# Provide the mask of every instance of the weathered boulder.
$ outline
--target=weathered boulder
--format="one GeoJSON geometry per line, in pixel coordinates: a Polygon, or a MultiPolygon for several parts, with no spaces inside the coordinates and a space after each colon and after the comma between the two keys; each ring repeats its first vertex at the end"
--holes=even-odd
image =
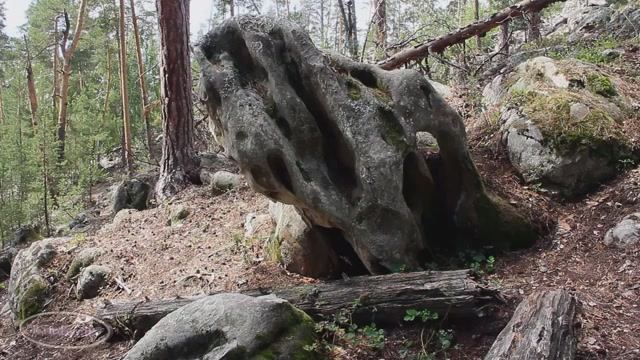
{"type": "Polygon", "coordinates": [[[617,224],[605,234],[604,241],[606,245],[613,245],[621,248],[625,248],[633,245],[639,242],[640,238],[640,213],[634,213],[625,217],[617,224]]]}
{"type": "Polygon", "coordinates": [[[0,282],[8,278],[10,274],[13,261],[18,251],[15,247],[8,247],[0,250],[0,282]]]}
{"type": "Polygon", "coordinates": [[[210,360],[235,359],[289,359],[294,360],[315,359],[314,353],[305,350],[305,345],[311,345],[315,339],[314,322],[310,317],[287,302],[274,296],[252,297],[239,294],[218,294],[198,300],[171,313],[158,322],[125,356],[123,360],[205,359],[210,360]]]}
{"type": "Polygon", "coordinates": [[[97,265],[90,265],[82,270],[76,284],[76,297],[79,299],[90,299],[97,296],[99,289],[103,287],[109,280],[111,276],[111,269],[105,266],[97,265]]]}
{"type": "Polygon", "coordinates": [[[337,55],[327,55],[318,50],[304,31],[288,21],[244,16],[228,20],[203,38],[199,46],[203,91],[212,121],[220,131],[227,153],[238,162],[242,173],[253,188],[277,201],[294,205],[309,224],[334,230],[335,243],[354,250],[358,260],[372,273],[382,273],[402,268],[415,269],[421,266],[428,249],[440,245],[450,247],[499,243],[506,247],[530,243],[535,236],[522,218],[488,196],[467,149],[465,129],[461,118],[433,89],[427,80],[416,71],[406,70],[385,71],[375,66],[355,62],[337,55]],[[441,160],[435,175],[416,148],[416,131],[428,131],[439,141],[441,160]]]}
{"type": "Polygon", "coordinates": [[[571,59],[557,61],[544,57],[538,57],[520,64],[513,73],[498,77],[483,90],[485,106],[499,110],[498,116],[504,143],[511,162],[527,183],[541,183],[545,186],[558,191],[567,198],[585,193],[616,174],[620,160],[633,158],[630,144],[621,127],[628,107],[623,97],[619,95],[614,79],[592,65],[571,59]]]}
{"type": "Polygon", "coordinates": [[[40,234],[40,227],[36,225],[26,225],[22,226],[15,231],[13,239],[9,242],[8,246],[18,246],[28,244],[34,241],[38,240],[42,238],[40,234]]]}
{"type": "Polygon", "coordinates": [[[272,223],[270,215],[266,214],[260,214],[251,212],[245,216],[244,231],[245,229],[244,236],[246,238],[250,238],[258,235],[260,231],[265,229],[269,229],[272,223]]]}
{"type": "Polygon", "coordinates": [[[68,242],[69,238],[53,238],[34,242],[30,247],[19,251],[14,260],[11,272],[8,289],[8,302],[14,319],[21,320],[38,313],[42,311],[43,307],[46,302],[48,294],[50,290],[50,284],[45,273],[46,267],[56,254],[56,248],[59,244],[68,242]]]}
{"type": "Polygon", "coordinates": [[[83,269],[93,264],[99,256],[101,256],[104,252],[103,248],[95,247],[90,247],[81,250],[73,259],[69,267],[66,275],[67,279],[71,279],[76,277],[83,269]]]}
{"type": "Polygon", "coordinates": [[[178,205],[171,209],[169,222],[168,220],[169,225],[172,225],[179,224],[184,220],[190,215],[190,210],[184,206],[182,205],[178,205]]]}
{"type": "Polygon", "coordinates": [[[294,206],[270,201],[269,211],[276,225],[271,241],[274,245],[268,248],[271,257],[276,259],[288,270],[305,276],[317,278],[337,276],[342,269],[337,252],[332,246],[332,235],[330,230],[308,224],[302,218],[294,206]]]}
{"type": "Polygon", "coordinates": [[[147,209],[149,199],[152,189],[151,185],[138,179],[129,179],[131,180],[126,180],[119,184],[115,191],[113,199],[113,213],[116,214],[123,209],[131,209],[142,210],[147,209]]]}

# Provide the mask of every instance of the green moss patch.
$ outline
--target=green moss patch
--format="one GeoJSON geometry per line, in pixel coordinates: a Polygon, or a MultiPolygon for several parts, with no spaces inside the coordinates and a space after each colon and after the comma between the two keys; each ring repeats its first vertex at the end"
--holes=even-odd
{"type": "Polygon", "coordinates": [[[562,153],[570,153],[582,148],[586,148],[599,152],[620,152],[629,150],[629,144],[619,124],[607,113],[599,100],[584,93],[576,93],[566,90],[559,90],[551,94],[542,94],[532,91],[527,92],[521,95],[522,109],[526,116],[536,124],[547,139],[552,142],[553,146],[562,153]],[[570,116],[571,105],[575,103],[582,103],[589,107],[590,111],[583,119],[575,119],[570,116]]]}
{"type": "Polygon", "coordinates": [[[49,288],[48,283],[43,279],[38,276],[35,276],[28,279],[21,291],[21,293],[18,298],[17,310],[18,316],[18,320],[23,320],[42,311],[49,288]]]}
{"type": "Polygon", "coordinates": [[[587,87],[592,93],[600,95],[609,98],[617,96],[617,92],[611,80],[607,76],[593,73],[587,76],[587,87]]]}

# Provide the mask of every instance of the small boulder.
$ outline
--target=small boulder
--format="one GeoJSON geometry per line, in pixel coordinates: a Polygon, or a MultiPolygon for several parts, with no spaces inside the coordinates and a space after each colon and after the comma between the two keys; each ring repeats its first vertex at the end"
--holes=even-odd
{"type": "Polygon", "coordinates": [[[21,227],[15,231],[14,238],[9,245],[12,246],[17,246],[27,244],[37,240],[41,239],[40,231],[40,227],[36,225],[27,225],[21,227]]]}
{"type": "Polygon", "coordinates": [[[499,109],[498,116],[502,139],[511,162],[526,183],[539,183],[569,198],[584,194],[616,174],[620,160],[634,158],[630,142],[623,129],[625,119],[624,110],[630,108],[626,98],[618,94],[617,88],[620,80],[603,72],[596,66],[573,59],[555,60],[545,57],[536,57],[519,65],[514,72],[496,77],[484,90],[484,102],[488,109],[499,109]]]}
{"type": "Polygon", "coordinates": [[[223,191],[229,190],[237,187],[242,184],[243,179],[241,175],[225,171],[218,171],[214,173],[211,181],[211,185],[216,189],[223,191]]]}
{"type": "Polygon", "coordinates": [[[85,268],[93,264],[98,257],[104,253],[104,250],[101,248],[95,247],[91,247],[82,250],[75,256],[70,265],[66,275],[67,279],[71,279],[75,277],[85,268]]]}
{"type": "Polygon", "coordinates": [[[109,280],[111,276],[111,269],[105,266],[95,265],[91,265],[83,269],[78,278],[76,289],[76,295],[78,299],[90,299],[96,297],[100,288],[102,288],[109,280]]]}
{"type": "Polygon", "coordinates": [[[129,220],[133,214],[137,213],[138,211],[139,210],[131,209],[124,209],[117,212],[112,221],[112,225],[120,225],[129,220]]]}
{"type": "Polygon", "coordinates": [[[267,250],[269,257],[280,262],[288,270],[306,276],[316,278],[322,278],[336,276],[340,271],[340,263],[338,255],[332,247],[332,240],[328,230],[307,224],[294,206],[270,201],[269,211],[276,226],[267,250]]]}
{"type": "Polygon", "coordinates": [[[18,252],[16,248],[12,247],[8,247],[0,250],[0,282],[8,278],[11,271],[12,264],[13,260],[18,252]]]}
{"type": "Polygon", "coordinates": [[[244,235],[245,238],[250,238],[258,234],[259,230],[269,229],[271,222],[271,218],[268,214],[264,214],[248,213],[245,218],[244,228],[245,232],[244,235]]]}
{"type": "Polygon", "coordinates": [[[180,223],[190,215],[190,210],[181,205],[178,205],[172,209],[170,216],[169,223],[171,225],[179,224],[180,223]]]}
{"type": "Polygon", "coordinates": [[[131,180],[126,180],[119,184],[115,191],[113,201],[113,213],[116,214],[123,209],[131,209],[142,210],[147,209],[149,199],[152,189],[151,185],[138,179],[129,179],[131,180]]]}
{"type": "Polygon", "coordinates": [[[195,359],[219,360],[226,359],[316,359],[315,353],[305,350],[305,345],[312,345],[315,340],[314,322],[310,317],[287,302],[274,296],[252,297],[239,294],[216,294],[193,302],[173,312],[162,319],[125,355],[124,360],[195,359]]]}
{"type": "Polygon", "coordinates": [[[601,52],[602,57],[608,61],[612,61],[624,55],[624,50],[620,49],[607,49],[601,52]]]}
{"type": "Polygon", "coordinates": [[[607,245],[614,245],[621,248],[625,248],[636,244],[640,239],[640,213],[634,213],[625,217],[615,226],[606,233],[604,239],[604,243],[607,245]]]}
{"type": "Polygon", "coordinates": [[[11,272],[8,289],[9,298],[8,299],[13,318],[17,320],[22,320],[37,313],[41,312],[47,299],[47,296],[50,290],[50,285],[44,270],[53,258],[57,252],[56,247],[59,243],[65,243],[70,239],[66,238],[54,238],[52,239],[45,239],[34,243],[28,248],[19,251],[14,260],[11,272]]]}

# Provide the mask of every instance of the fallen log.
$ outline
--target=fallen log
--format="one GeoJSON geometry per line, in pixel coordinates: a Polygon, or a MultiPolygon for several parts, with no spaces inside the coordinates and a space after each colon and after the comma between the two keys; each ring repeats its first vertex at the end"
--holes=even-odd
{"type": "Polygon", "coordinates": [[[536,13],[553,3],[566,0],[525,0],[510,6],[492,15],[488,18],[484,20],[476,22],[435,39],[430,40],[410,48],[403,50],[396,54],[378,63],[380,67],[386,70],[390,70],[398,68],[404,64],[414,60],[418,60],[428,56],[430,52],[431,54],[442,53],[446,48],[456,44],[461,43],[470,38],[476,36],[481,35],[513,18],[519,17],[529,13],[536,13]]]}
{"type": "MultiPolygon", "coordinates": [[[[273,294],[288,301],[317,320],[328,319],[342,310],[351,312],[353,320],[360,323],[368,323],[373,322],[390,325],[401,323],[407,309],[429,309],[448,319],[459,319],[478,318],[488,315],[495,306],[502,303],[496,290],[480,284],[472,279],[468,270],[455,271],[402,273],[385,275],[356,277],[337,281],[270,290],[260,289],[241,292],[246,295],[255,296],[273,294]]],[[[98,310],[96,317],[111,325],[116,333],[141,336],[166,315],[201,297],[109,304],[98,310]]]]}
{"type": "Polygon", "coordinates": [[[519,304],[512,318],[499,335],[485,357],[486,360],[569,360],[574,358],[577,344],[576,327],[576,299],[565,290],[555,290],[538,292],[529,296],[519,304]]]}

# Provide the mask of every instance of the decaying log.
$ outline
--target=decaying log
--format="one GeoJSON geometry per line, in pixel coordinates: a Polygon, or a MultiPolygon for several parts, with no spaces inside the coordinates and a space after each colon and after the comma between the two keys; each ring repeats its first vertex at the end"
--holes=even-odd
{"type": "MultiPolygon", "coordinates": [[[[469,270],[455,270],[457,271],[398,273],[388,275],[357,277],[336,281],[280,289],[266,290],[262,289],[243,292],[244,294],[254,296],[273,294],[288,301],[308,314],[315,319],[328,319],[342,310],[353,311],[353,321],[393,325],[401,322],[407,309],[426,309],[437,312],[448,319],[477,318],[488,315],[493,306],[502,303],[496,290],[482,285],[471,279],[469,270]]],[[[177,299],[116,304],[110,304],[99,310],[96,316],[114,327],[116,333],[141,336],[166,315],[199,298],[177,298],[177,299]]]]}
{"type": "Polygon", "coordinates": [[[511,320],[498,336],[484,360],[565,360],[574,359],[577,341],[576,330],[576,299],[565,290],[554,290],[534,293],[521,302],[518,306],[511,320]]]}
{"type": "Polygon", "coordinates": [[[448,47],[463,42],[471,37],[483,34],[507,21],[510,19],[522,16],[528,13],[536,13],[553,3],[565,0],[525,0],[510,6],[492,15],[485,20],[479,21],[435,39],[430,40],[410,48],[404,50],[383,61],[378,64],[381,68],[388,70],[395,69],[410,61],[422,59],[430,53],[441,53],[448,47]]]}

